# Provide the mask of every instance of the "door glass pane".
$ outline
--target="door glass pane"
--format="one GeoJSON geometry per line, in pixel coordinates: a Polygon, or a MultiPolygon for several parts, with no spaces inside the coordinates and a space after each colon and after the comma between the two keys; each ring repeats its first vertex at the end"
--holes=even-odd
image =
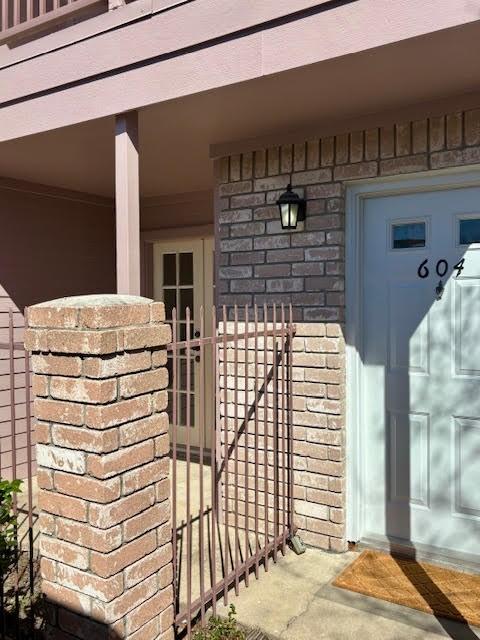
{"type": "Polygon", "coordinates": [[[179,324],[179,340],[181,341],[185,341],[186,339],[186,326],[185,322],[183,322],[179,324]]]}
{"type": "Polygon", "coordinates": [[[186,308],[189,307],[190,309],[190,317],[193,321],[194,316],[193,301],[193,288],[180,289],[180,318],[185,320],[186,316],[186,308]]]}
{"type": "Polygon", "coordinates": [[[193,253],[181,253],[180,256],[180,272],[179,285],[193,285],[193,253]]]}
{"type": "Polygon", "coordinates": [[[167,370],[168,374],[169,388],[173,388],[173,358],[170,354],[167,359],[167,370]]]}
{"type": "Polygon", "coordinates": [[[194,427],[195,425],[195,397],[193,393],[191,394],[190,395],[191,411],[190,420],[190,427],[194,427]]]}
{"type": "Polygon", "coordinates": [[[186,389],[186,376],[187,378],[186,370],[186,360],[183,358],[178,358],[178,362],[179,384],[179,389],[183,391],[187,390],[186,389]]]}
{"type": "Polygon", "coordinates": [[[460,220],[460,224],[459,235],[460,235],[459,242],[462,245],[466,245],[476,243],[480,243],[480,218],[472,218],[468,219],[460,220]]]}
{"type": "Polygon", "coordinates": [[[189,421],[190,427],[194,427],[194,398],[193,394],[182,393],[180,395],[179,410],[180,408],[179,424],[186,427],[187,421],[187,397],[190,404],[189,412],[190,410],[190,419],[189,421]]]}
{"type": "Polygon", "coordinates": [[[163,284],[167,286],[176,286],[176,254],[163,254],[163,284]]]}
{"type": "Polygon", "coordinates": [[[172,314],[172,310],[176,305],[176,289],[163,289],[166,318],[171,320],[172,314]]]}
{"type": "Polygon", "coordinates": [[[180,413],[178,421],[178,424],[185,425],[187,424],[187,394],[185,393],[181,393],[180,396],[180,406],[179,404],[180,413]]]}
{"type": "Polygon", "coordinates": [[[191,369],[190,367],[191,372],[190,385],[190,389],[193,393],[195,390],[195,360],[193,356],[191,359],[191,369]]]}
{"type": "Polygon", "coordinates": [[[213,271],[212,276],[212,280],[213,300],[214,304],[215,304],[216,298],[216,260],[215,251],[213,251],[213,256],[212,265],[213,271]]]}
{"type": "Polygon", "coordinates": [[[394,224],[392,228],[392,243],[393,249],[400,249],[421,247],[425,247],[426,235],[426,227],[424,222],[414,222],[416,223],[394,224]]]}

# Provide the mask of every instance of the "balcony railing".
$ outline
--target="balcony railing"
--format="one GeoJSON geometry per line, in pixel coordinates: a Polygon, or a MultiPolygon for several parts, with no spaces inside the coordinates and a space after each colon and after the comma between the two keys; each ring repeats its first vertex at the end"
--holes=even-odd
{"type": "Polygon", "coordinates": [[[81,18],[82,14],[93,15],[108,9],[108,0],[0,0],[0,44],[16,39],[27,38],[39,31],[55,29],[56,25],[81,18]]]}

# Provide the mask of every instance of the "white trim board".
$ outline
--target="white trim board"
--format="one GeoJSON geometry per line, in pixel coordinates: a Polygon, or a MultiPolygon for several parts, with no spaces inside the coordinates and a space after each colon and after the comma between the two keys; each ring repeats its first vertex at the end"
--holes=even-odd
{"type": "Polygon", "coordinates": [[[363,348],[362,303],[361,294],[363,275],[363,227],[364,201],[369,198],[427,191],[460,188],[471,186],[480,186],[480,165],[472,165],[468,167],[458,167],[449,169],[361,181],[354,181],[347,183],[346,206],[346,405],[346,453],[347,467],[346,534],[349,541],[360,541],[364,532],[363,523],[363,481],[364,475],[361,430],[362,364],[361,355],[363,348]]]}

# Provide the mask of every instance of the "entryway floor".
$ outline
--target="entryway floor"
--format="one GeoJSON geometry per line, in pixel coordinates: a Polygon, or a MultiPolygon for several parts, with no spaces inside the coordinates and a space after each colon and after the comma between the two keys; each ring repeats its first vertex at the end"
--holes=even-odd
{"type": "MultiPolygon", "coordinates": [[[[448,638],[455,640],[475,640],[480,638],[480,628],[475,628],[456,622],[440,618],[405,607],[389,603],[334,587],[331,583],[346,566],[358,557],[358,553],[351,551],[345,554],[332,554],[308,548],[302,556],[296,556],[291,550],[274,565],[270,564],[269,575],[260,575],[259,581],[251,580],[249,588],[242,587],[239,596],[230,600],[235,604],[238,622],[248,628],[257,628],[273,640],[433,640],[448,638]]],[[[221,604],[219,614],[226,615],[226,610],[221,604]]]]}

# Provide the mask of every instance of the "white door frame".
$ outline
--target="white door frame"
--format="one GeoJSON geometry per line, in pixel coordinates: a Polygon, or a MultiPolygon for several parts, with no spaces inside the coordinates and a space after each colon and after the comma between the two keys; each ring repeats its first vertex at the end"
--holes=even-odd
{"type": "Polygon", "coordinates": [[[406,176],[394,176],[347,183],[346,204],[346,394],[346,459],[347,465],[346,536],[349,541],[359,541],[364,533],[364,497],[363,492],[364,480],[362,424],[361,423],[362,408],[361,397],[363,370],[361,354],[363,350],[363,302],[361,296],[363,276],[363,251],[364,201],[369,198],[427,191],[448,189],[473,186],[480,186],[480,165],[471,165],[467,167],[457,167],[449,169],[410,174],[406,176]]]}

